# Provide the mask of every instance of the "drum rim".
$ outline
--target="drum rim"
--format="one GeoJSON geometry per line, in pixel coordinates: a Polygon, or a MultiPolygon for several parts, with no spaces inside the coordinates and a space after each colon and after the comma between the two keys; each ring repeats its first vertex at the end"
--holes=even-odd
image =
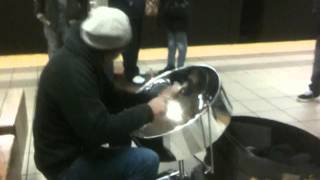
{"type": "MultiPolygon", "coordinates": [[[[201,64],[199,65],[191,65],[183,67],[177,68],[179,69],[172,70],[165,72],[153,79],[152,79],[140,88],[139,88],[137,92],[141,92],[144,88],[152,83],[157,80],[171,73],[171,72],[192,67],[202,67],[210,69],[216,73],[218,80],[218,87],[217,92],[220,92],[222,89],[222,85],[221,78],[219,74],[216,69],[209,65],[205,64],[201,64]]],[[[150,139],[162,137],[170,135],[176,132],[193,123],[195,123],[195,121],[199,119],[199,117],[203,115],[207,110],[208,112],[208,107],[204,107],[194,118],[191,119],[186,123],[185,124],[176,126],[175,128],[167,132],[156,135],[145,137],[140,137],[139,135],[139,138],[148,139],[150,139]]],[[[209,106],[211,107],[217,99],[220,93],[216,93],[213,98],[212,101],[209,102],[209,106]]]]}

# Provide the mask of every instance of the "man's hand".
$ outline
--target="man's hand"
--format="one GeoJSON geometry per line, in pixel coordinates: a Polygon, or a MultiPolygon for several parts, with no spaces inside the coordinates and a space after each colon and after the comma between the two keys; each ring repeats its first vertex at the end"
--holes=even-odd
{"type": "Polygon", "coordinates": [[[166,98],[171,98],[175,96],[179,93],[182,88],[182,87],[178,82],[174,82],[174,84],[173,85],[168,87],[161,92],[160,95],[161,96],[168,97],[166,98]]]}
{"type": "Polygon", "coordinates": [[[168,100],[172,98],[179,93],[182,87],[180,84],[175,82],[173,85],[167,88],[160,93],[160,95],[152,99],[148,104],[151,108],[153,112],[155,118],[153,119],[159,119],[156,117],[163,116],[166,112],[167,104],[168,100]]]}
{"type": "Polygon", "coordinates": [[[149,101],[148,105],[150,106],[152,110],[154,115],[154,119],[158,119],[155,117],[158,117],[164,115],[166,111],[167,98],[163,96],[158,96],[154,98],[150,101],[149,101]]]}
{"type": "Polygon", "coordinates": [[[37,13],[36,16],[37,19],[42,19],[44,16],[44,14],[42,13],[37,13]]]}
{"type": "Polygon", "coordinates": [[[43,13],[38,13],[37,12],[36,17],[39,21],[45,25],[50,26],[50,21],[45,17],[43,13]]]}

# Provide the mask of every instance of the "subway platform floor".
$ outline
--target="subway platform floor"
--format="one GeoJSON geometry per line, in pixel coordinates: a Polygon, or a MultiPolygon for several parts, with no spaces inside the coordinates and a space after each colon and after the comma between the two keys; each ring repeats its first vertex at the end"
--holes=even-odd
{"type": "MultiPolygon", "coordinates": [[[[307,88],[309,84],[313,59],[313,52],[315,41],[309,40],[305,41],[299,41],[245,44],[219,45],[189,47],[186,65],[199,64],[207,64],[212,66],[217,69],[222,79],[222,83],[234,108],[233,115],[247,115],[267,118],[272,119],[302,128],[320,138],[320,98],[308,103],[301,103],[296,101],[297,95],[304,92],[307,88]]],[[[26,94],[27,112],[30,132],[29,132],[23,168],[23,180],[40,180],[45,179],[37,170],[34,164],[33,155],[34,154],[31,127],[34,111],[34,105],[38,79],[43,67],[48,62],[46,54],[26,55],[0,56],[0,107],[7,91],[12,88],[23,88],[26,94]]],[[[146,72],[152,70],[156,71],[161,69],[166,65],[166,48],[159,48],[157,49],[142,49],[140,53],[139,67],[146,72]]],[[[115,60],[115,69],[117,73],[122,71],[121,60],[115,60]]],[[[162,165],[161,168],[164,169],[169,165],[162,165]]]]}

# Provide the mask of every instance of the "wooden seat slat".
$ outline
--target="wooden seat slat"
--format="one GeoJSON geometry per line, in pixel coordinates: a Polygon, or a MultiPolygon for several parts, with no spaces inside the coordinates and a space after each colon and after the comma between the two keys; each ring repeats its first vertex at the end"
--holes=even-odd
{"type": "Polygon", "coordinates": [[[9,89],[6,94],[4,100],[2,104],[0,116],[0,180],[21,180],[22,168],[24,153],[28,132],[28,128],[25,97],[23,89],[9,89]]]}
{"type": "Polygon", "coordinates": [[[13,149],[14,143],[15,138],[14,135],[1,135],[0,138],[0,179],[3,180],[7,179],[9,171],[11,157],[13,153],[13,149]]]}

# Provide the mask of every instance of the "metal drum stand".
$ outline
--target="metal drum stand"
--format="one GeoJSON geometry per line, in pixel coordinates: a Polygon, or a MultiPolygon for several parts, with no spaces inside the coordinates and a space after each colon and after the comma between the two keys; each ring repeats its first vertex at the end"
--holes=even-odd
{"type": "MultiPolygon", "coordinates": [[[[184,160],[179,160],[177,161],[178,165],[178,170],[171,170],[162,176],[156,179],[159,180],[188,180],[190,179],[187,175],[185,171],[185,169],[184,160]]],[[[210,165],[207,164],[196,156],[197,155],[193,155],[194,158],[201,164],[202,164],[205,169],[204,168],[203,173],[206,175],[210,174],[214,174],[214,160],[213,155],[214,151],[213,146],[209,146],[210,157],[211,157],[210,161],[210,165]]],[[[212,135],[210,130],[211,128],[212,116],[210,116],[212,113],[212,107],[211,107],[209,102],[207,102],[207,111],[208,111],[207,115],[207,119],[209,127],[209,134],[208,141],[206,138],[208,137],[203,136],[203,139],[204,143],[207,142],[212,142],[212,135]]],[[[205,127],[204,125],[203,128],[205,127]]]]}

